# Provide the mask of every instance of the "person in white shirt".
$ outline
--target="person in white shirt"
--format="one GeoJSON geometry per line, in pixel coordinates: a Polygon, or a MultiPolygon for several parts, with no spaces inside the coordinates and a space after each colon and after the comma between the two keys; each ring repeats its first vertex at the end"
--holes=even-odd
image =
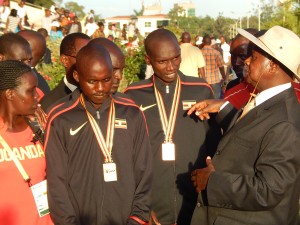
{"type": "Polygon", "coordinates": [[[86,28],[85,33],[86,34],[90,37],[91,37],[98,28],[98,25],[94,22],[94,18],[92,17],[90,17],[87,24],[86,23],[85,30],[86,28]]]}
{"type": "Polygon", "coordinates": [[[27,1],[23,0],[20,0],[19,3],[16,8],[18,17],[22,20],[21,21],[22,27],[24,24],[25,16],[27,13],[26,14],[25,3],[27,1]]]}
{"type": "Polygon", "coordinates": [[[0,26],[3,30],[5,28],[6,22],[11,10],[10,9],[9,4],[9,0],[4,0],[1,6],[0,7],[0,26]]]}
{"type": "Polygon", "coordinates": [[[222,36],[220,37],[221,47],[223,51],[223,58],[226,65],[227,63],[227,66],[230,62],[230,55],[231,57],[230,50],[230,45],[227,44],[224,36],[222,36]]]}
{"type": "Polygon", "coordinates": [[[181,38],[182,44],[180,45],[181,51],[181,58],[180,71],[184,74],[188,76],[199,77],[205,78],[205,68],[204,70],[205,64],[205,60],[200,49],[195,46],[194,47],[191,43],[191,37],[189,33],[187,32],[183,32],[181,38]]]}
{"type": "Polygon", "coordinates": [[[45,14],[42,18],[41,20],[42,28],[45,28],[48,32],[49,34],[51,30],[51,25],[54,19],[55,20],[58,16],[54,14],[52,14],[50,9],[45,9],[45,14]]]}

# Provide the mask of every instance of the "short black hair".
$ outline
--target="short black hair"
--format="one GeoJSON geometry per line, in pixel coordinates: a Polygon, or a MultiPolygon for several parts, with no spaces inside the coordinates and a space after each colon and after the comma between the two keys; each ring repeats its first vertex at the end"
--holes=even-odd
{"type": "Polygon", "coordinates": [[[60,55],[72,55],[76,53],[75,45],[75,41],[78,39],[85,39],[90,40],[91,38],[87,35],[83,33],[74,33],[67,35],[62,41],[60,47],[60,55]]]}
{"type": "Polygon", "coordinates": [[[20,44],[25,46],[27,45],[30,49],[30,46],[27,40],[21,36],[15,33],[7,33],[0,36],[0,54],[5,56],[10,55],[11,55],[13,50],[12,47],[12,43],[16,44],[14,43],[20,44]]]}
{"type": "Polygon", "coordinates": [[[40,28],[36,31],[38,32],[44,36],[45,38],[48,37],[48,31],[44,28],[40,28]]]}
{"type": "Polygon", "coordinates": [[[22,75],[28,72],[32,71],[31,67],[20,61],[14,60],[7,60],[5,61],[1,61],[0,64],[0,92],[9,89],[13,89],[20,85],[21,79],[20,79],[22,75]]]}

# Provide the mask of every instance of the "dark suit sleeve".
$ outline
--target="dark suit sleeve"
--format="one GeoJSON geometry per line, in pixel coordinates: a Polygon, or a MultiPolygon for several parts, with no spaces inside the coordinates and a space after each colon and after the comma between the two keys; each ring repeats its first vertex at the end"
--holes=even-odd
{"type": "MultiPolygon", "coordinates": [[[[299,149],[300,143],[300,132],[295,128],[293,124],[286,122],[281,122],[270,129],[264,136],[260,144],[254,146],[260,146],[259,151],[252,152],[259,152],[257,159],[253,166],[254,174],[234,174],[223,172],[213,172],[210,177],[208,182],[207,189],[208,205],[212,206],[242,210],[252,211],[267,210],[276,206],[284,197],[286,192],[289,191],[291,186],[295,184],[299,176],[300,158],[300,153],[299,149]]],[[[249,149],[242,149],[249,152],[253,146],[249,146],[249,149]]],[[[241,157],[241,163],[247,159],[241,157]]]]}
{"type": "Polygon", "coordinates": [[[234,121],[237,118],[235,118],[237,111],[234,106],[230,103],[228,103],[218,114],[216,117],[216,120],[219,125],[220,125],[224,132],[225,133],[234,121]]]}
{"type": "MultiPolygon", "coordinates": [[[[139,114],[136,117],[136,124],[134,134],[134,148],[133,152],[134,164],[134,170],[136,186],[135,196],[132,205],[131,217],[139,218],[137,220],[148,222],[150,215],[150,199],[152,179],[152,154],[145,120],[142,112],[138,110],[139,114]]],[[[127,224],[136,224],[136,221],[132,219],[129,219],[127,224]]]]}
{"type": "Polygon", "coordinates": [[[47,172],[48,196],[48,200],[51,217],[56,225],[80,225],[80,223],[76,217],[75,211],[70,200],[67,188],[68,184],[67,177],[68,154],[61,141],[62,136],[63,135],[59,133],[59,129],[55,128],[55,123],[52,123],[50,129],[49,133],[47,133],[48,138],[45,145],[47,172]]]}

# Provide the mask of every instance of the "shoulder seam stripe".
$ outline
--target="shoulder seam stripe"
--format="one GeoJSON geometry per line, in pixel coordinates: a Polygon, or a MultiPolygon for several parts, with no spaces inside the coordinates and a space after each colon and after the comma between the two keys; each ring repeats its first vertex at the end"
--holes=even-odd
{"type": "Polygon", "coordinates": [[[61,103],[55,106],[51,109],[47,115],[48,116],[50,116],[53,111],[64,104],[66,103],[64,102],[62,103],[61,103]]]}
{"type": "Polygon", "coordinates": [[[139,88],[149,87],[153,86],[153,83],[149,83],[151,84],[148,84],[136,86],[127,87],[123,93],[124,93],[128,90],[141,89],[139,88]]]}
{"type": "Polygon", "coordinates": [[[210,89],[212,92],[213,93],[212,87],[208,84],[207,83],[197,82],[198,83],[190,82],[185,82],[181,81],[182,84],[186,85],[197,86],[198,85],[203,86],[207,86],[209,89],[210,87],[210,89]]]}
{"type": "MultiPolygon", "coordinates": [[[[116,97],[118,98],[129,102],[130,103],[135,104],[135,103],[132,99],[121,97],[116,97]]],[[[116,100],[116,99],[115,98],[115,100],[116,100]]]]}
{"type": "Polygon", "coordinates": [[[48,123],[47,126],[46,135],[44,149],[46,149],[47,144],[49,136],[50,129],[52,121],[58,116],[65,112],[70,110],[74,108],[79,102],[79,97],[74,104],[67,108],[58,112],[52,116],[52,117],[48,123]]]}

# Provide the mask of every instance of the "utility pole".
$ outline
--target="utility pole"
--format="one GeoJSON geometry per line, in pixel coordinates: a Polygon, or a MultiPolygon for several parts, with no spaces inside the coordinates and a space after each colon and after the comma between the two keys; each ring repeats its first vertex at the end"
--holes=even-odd
{"type": "Polygon", "coordinates": [[[249,11],[247,14],[247,28],[249,28],[249,11]]]}
{"type": "Polygon", "coordinates": [[[242,17],[240,17],[240,22],[239,20],[240,24],[240,28],[242,28],[242,17]]]}
{"type": "Polygon", "coordinates": [[[262,30],[261,29],[261,15],[260,2],[258,4],[258,31],[262,30]]]}

